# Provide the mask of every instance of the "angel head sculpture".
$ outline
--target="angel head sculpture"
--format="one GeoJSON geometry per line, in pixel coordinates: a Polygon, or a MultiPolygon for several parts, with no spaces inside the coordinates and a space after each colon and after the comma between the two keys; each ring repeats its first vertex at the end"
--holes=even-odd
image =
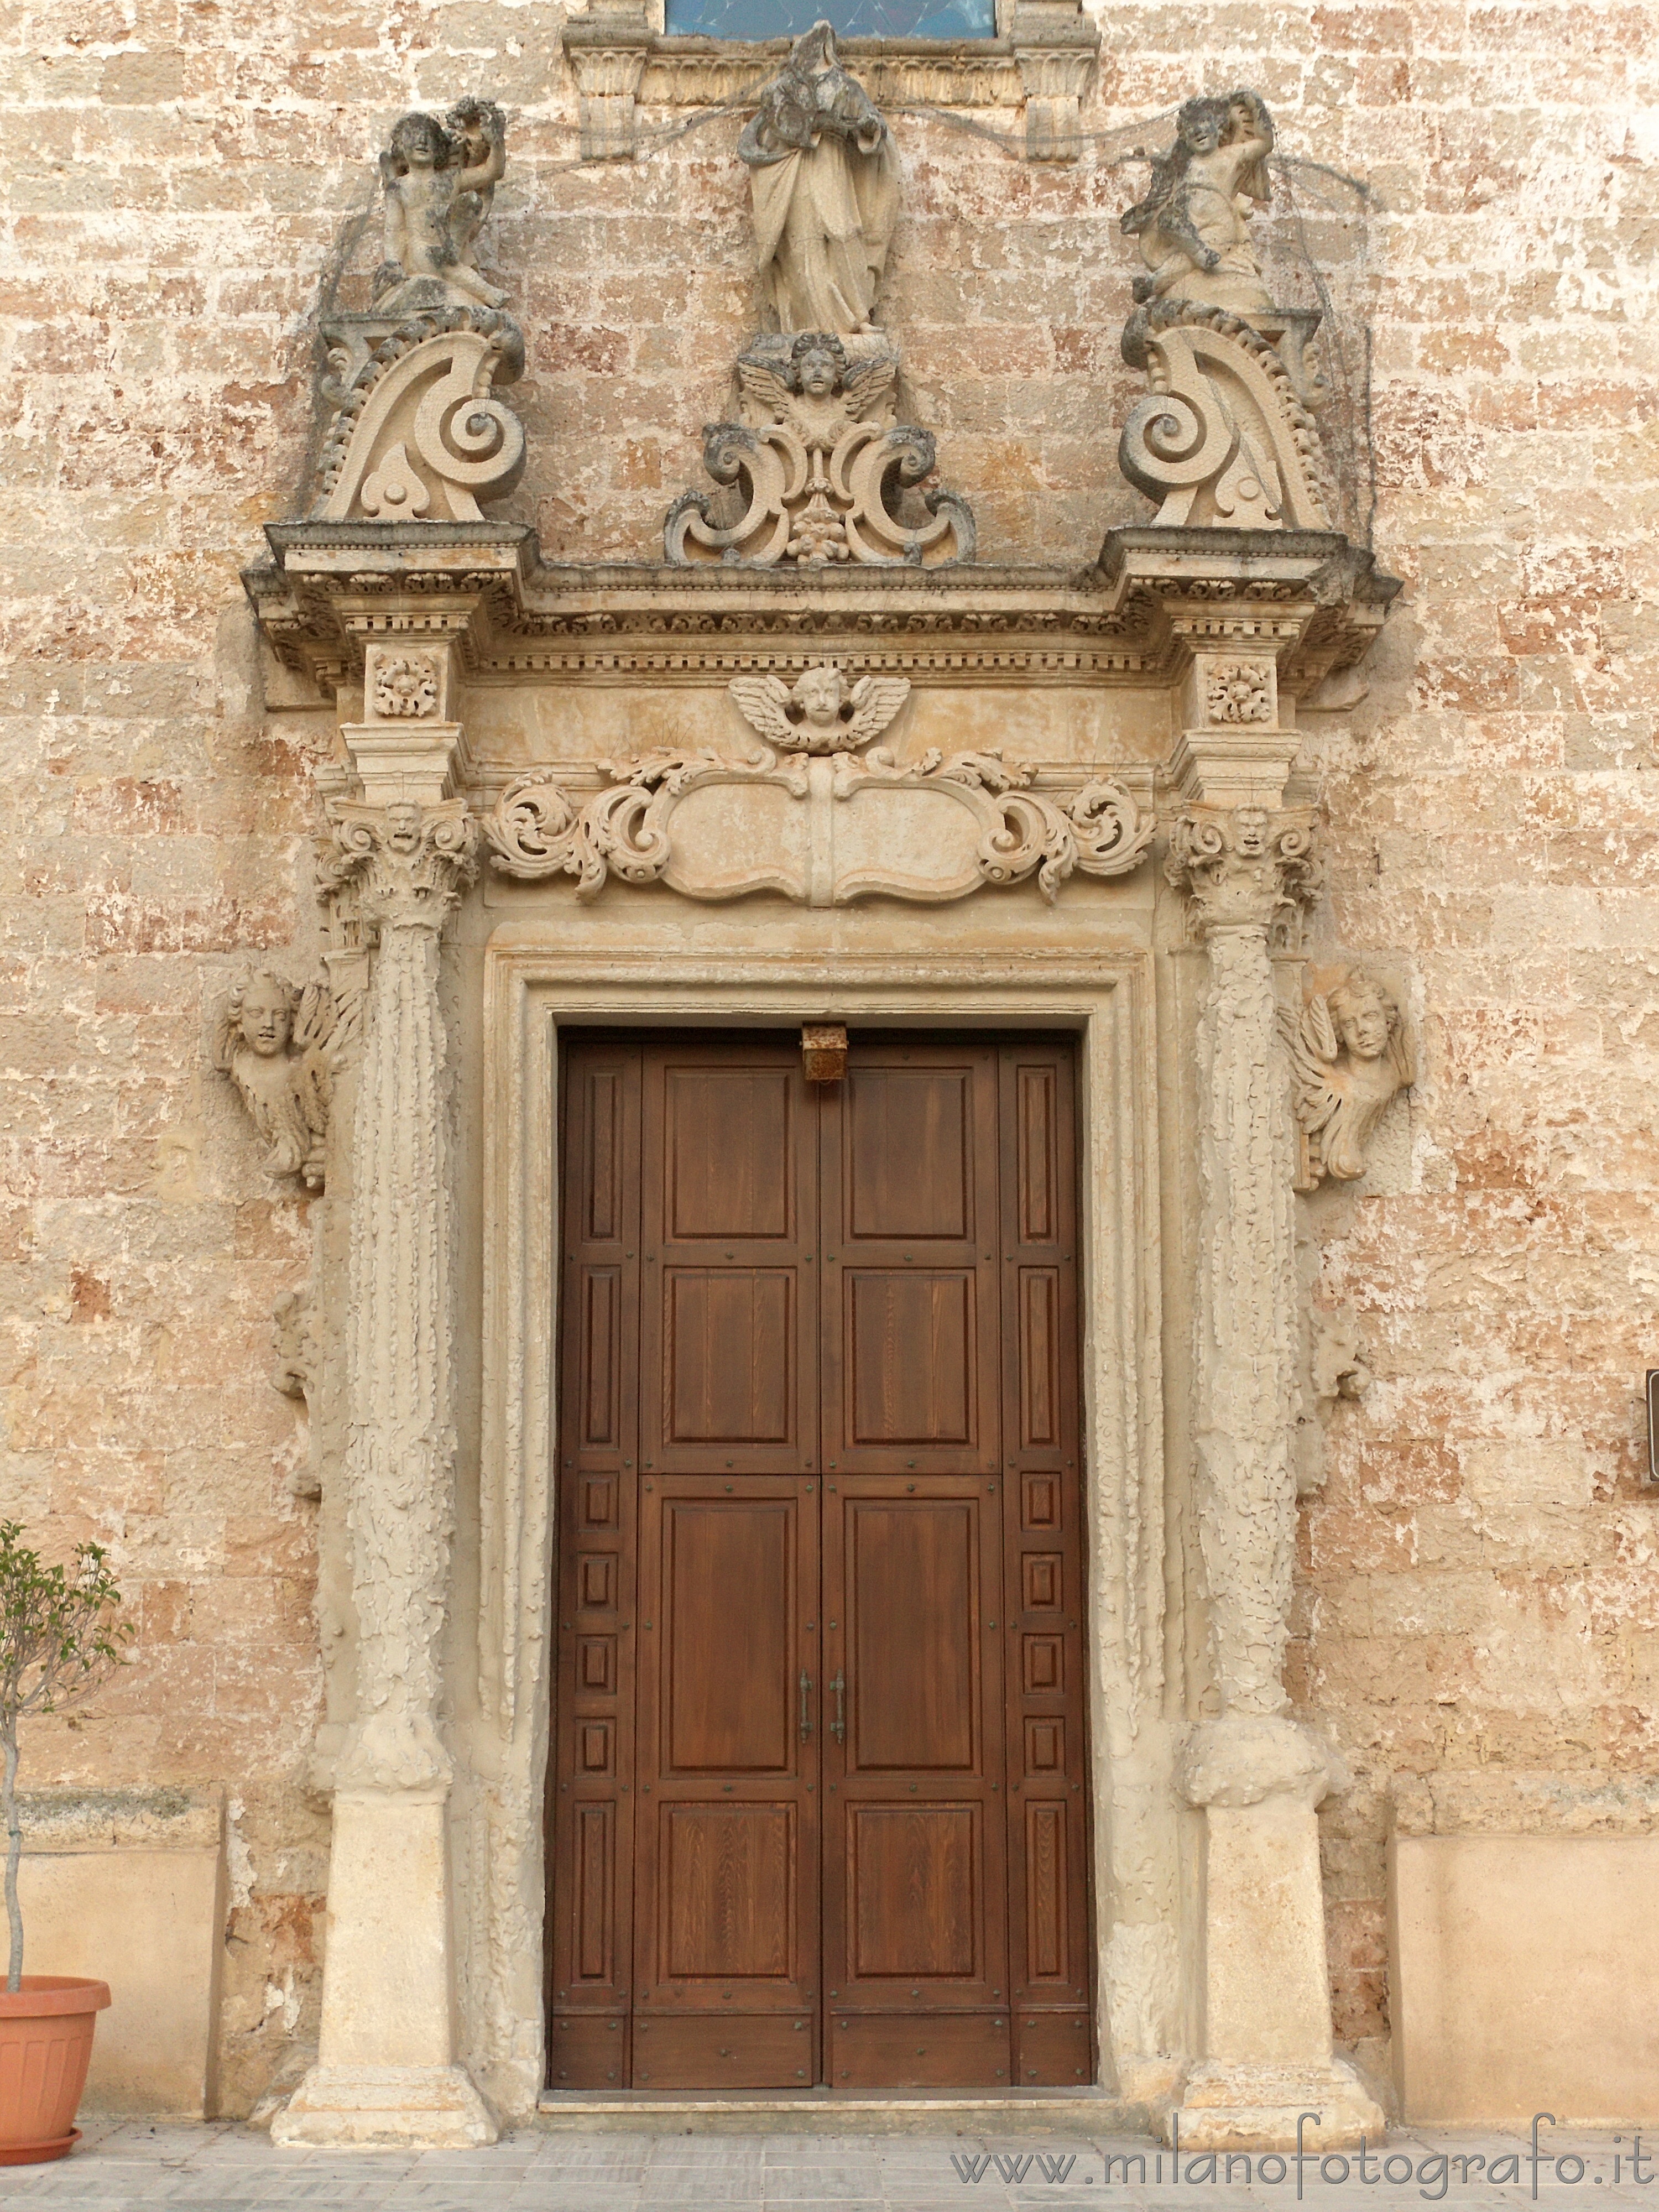
{"type": "Polygon", "coordinates": [[[1273,306],[1249,236],[1248,217],[1271,197],[1266,163],[1275,141],[1271,116],[1257,94],[1243,88],[1223,96],[1188,100],[1177,112],[1176,144],[1154,161],[1147,195],[1120,218],[1124,234],[1139,239],[1147,273],[1135,280],[1133,295],[1141,304],[1159,299],[1186,300],[1242,313],[1267,311],[1273,306]]]}
{"type": "Polygon", "coordinates": [[[326,986],[317,981],[298,989],[270,969],[258,969],[229,993],[216,1025],[214,1062],[233,1082],[267,1149],[266,1169],[274,1175],[300,1175],[313,1191],[322,1188],[332,1069],[326,1048],[336,1030],[333,1005],[326,986]]]}
{"type": "Polygon", "coordinates": [[[765,743],[780,750],[823,755],[853,751],[872,741],[887,727],[909,693],[909,681],[902,678],[865,676],[848,686],[843,669],[836,661],[821,661],[806,667],[792,688],[774,674],[734,678],[727,687],[738,712],[765,743]]]}
{"type": "Polygon", "coordinates": [[[1326,993],[1312,997],[1298,1021],[1288,1012],[1283,1023],[1292,1066],[1296,1114],[1302,1139],[1298,1188],[1313,1189],[1323,1177],[1352,1181],[1364,1173],[1370,1141],[1394,1096],[1416,1079],[1415,1053],[1395,999],[1377,981],[1357,968],[1348,968],[1326,993]]]}
{"type": "Polygon", "coordinates": [[[481,276],[473,261],[474,246],[505,168],[505,119],[500,108],[487,100],[471,97],[458,103],[443,118],[417,110],[399,118],[379,161],[386,201],[385,256],[372,281],[375,307],[382,313],[443,305],[501,307],[507,295],[481,276]]]}

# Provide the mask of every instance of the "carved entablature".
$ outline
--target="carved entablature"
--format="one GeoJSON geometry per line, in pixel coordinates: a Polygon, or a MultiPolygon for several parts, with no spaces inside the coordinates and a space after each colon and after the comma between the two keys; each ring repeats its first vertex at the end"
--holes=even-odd
{"type": "Polygon", "coordinates": [[[866,678],[847,692],[842,672],[832,664],[806,671],[793,690],[774,678],[734,680],[732,705],[762,740],[748,760],[702,753],[659,752],[623,764],[601,763],[602,787],[590,797],[538,772],[511,783],[483,826],[495,868],[520,879],[574,876],[580,897],[593,897],[612,874],[632,884],[659,880],[689,897],[720,902],[767,890],[821,908],[880,896],[936,903],[1034,877],[1048,900],[1071,875],[1118,876],[1139,867],[1151,844],[1154,824],[1121,782],[1097,777],[1042,790],[1033,769],[991,750],[944,756],[934,748],[902,764],[884,747],[855,757],[902,707],[908,682],[866,678]]]}

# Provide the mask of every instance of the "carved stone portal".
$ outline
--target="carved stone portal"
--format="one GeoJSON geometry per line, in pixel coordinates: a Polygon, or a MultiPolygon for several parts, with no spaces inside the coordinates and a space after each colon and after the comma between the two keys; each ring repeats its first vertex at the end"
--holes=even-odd
{"type": "Polygon", "coordinates": [[[830,568],[837,564],[934,566],[973,559],[975,540],[972,511],[957,494],[938,489],[913,492],[934,466],[935,446],[930,432],[894,421],[898,356],[889,348],[857,356],[834,333],[813,331],[794,338],[757,337],[737,362],[741,419],[705,428],[703,464],[717,484],[737,489],[727,496],[687,490],[672,506],[665,522],[665,557],[677,566],[712,562],[759,567],[830,568]]]}
{"type": "Polygon", "coordinates": [[[909,685],[902,679],[864,678],[850,693],[851,720],[840,721],[842,672],[834,665],[807,671],[792,692],[775,678],[738,678],[729,686],[735,707],[763,740],[751,759],[736,762],[712,753],[657,752],[621,765],[600,763],[606,786],[586,799],[538,773],[511,783],[483,827],[495,868],[529,880],[563,873],[576,877],[578,897],[594,896],[612,872],[631,884],[659,880],[686,896],[718,902],[768,890],[822,908],[878,895],[936,903],[1035,875],[1046,899],[1074,872],[1103,878],[1130,872],[1145,859],[1155,827],[1122,785],[1097,779],[1051,792],[1035,789],[1036,770],[989,750],[945,757],[934,748],[902,765],[883,747],[858,758],[830,744],[867,744],[901,705],[909,685]]]}

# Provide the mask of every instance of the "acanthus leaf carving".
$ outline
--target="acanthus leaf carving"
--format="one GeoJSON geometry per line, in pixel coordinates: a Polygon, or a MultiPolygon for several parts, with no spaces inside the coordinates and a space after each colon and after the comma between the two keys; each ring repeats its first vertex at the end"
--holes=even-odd
{"type": "Polygon", "coordinates": [[[878,352],[858,355],[834,332],[805,331],[795,338],[757,338],[737,364],[744,419],[708,426],[704,434],[704,465],[717,485],[738,488],[735,501],[688,489],[672,507],[665,521],[665,556],[672,566],[717,562],[756,567],[933,566],[972,561],[976,538],[971,510],[957,494],[938,489],[913,494],[935,465],[932,434],[893,420],[897,356],[877,338],[878,352]],[[923,511],[905,512],[908,494],[923,511]]]}
{"type": "Polygon", "coordinates": [[[463,887],[477,873],[477,829],[463,799],[423,806],[404,802],[380,808],[351,802],[333,802],[329,810],[333,838],[319,863],[319,884],[327,897],[348,890],[354,895],[354,918],[372,928],[410,924],[438,929],[463,887]]]}
{"type": "Polygon", "coordinates": [[[909,686],[903,679],[864,678],[848,689],[837,665],[820,663],[790,688],[775,677],[738,677],[730,685],[734,705],[762,742],[752,757],[738,762],[709,752],[658,752],[623,764],[599,763],[605,787],[584,798],[540,771],[515,780],[483,825],[495,869],[524,880],[573,875],[580,898],[595,896],[612,873],[634,884],[660,878],[688,896],[723,900],[767,889],[821,908],[878,896],[937,902],[1034,877],[1048,900],[1073,873],[1103,878],[1130,872],[1146,856],[1155,824],[1115,779],[1097,776],[1070,790],[1036,789],[1035,769],[988,750],[945,757],[933,748],[907,763],[871,742],[902,704],[909,686]],[[860,758],[850,746],[872,745],[860,758]]]}
{"type": "Polygon", "coordinates": [[[337,1005],[326,978],[315,978],[298,987],[268,968],[246,975],[228,994],[216,1018],[213,1057],[216,1066],[230,1078],[267,1150],[265,1166],[273,1176],[299,1176],[311,1192],[321,1192],[325,1182],[325,1152],[336,1060],[351,1041],[356,1008],[337,1005]]]}
{"type": "Polygon", "coordinates": [[[1200,937],[1218,927],[1253,927],[1269,933],[1276,950],[1299,950],[1301,915],[1319,890],[1322,873],[1315,848],[1316,821],[1311,810],[1241,805],[1231,809],[1193,806],[1178,817],[1171,830],[1165,873],[1173,885],[1188,893],[1190,925],[1200,937]]]}
{"type": "Polygon", "coordinates": [[[1394,1097],[1417,1079],[1414,1044],[1397,1002],[1382,984],[1358,967],[1348,967],[1326,991],[1311,994],[1299,1016],[1292,1008],[1279,1009],[1280,1028],[1291,1061],[1299,1145],[1297,1189],[1310,1192],[1325,1178],[1353,1181],[1365,1173],[1370,1141],[1394,1097]]]}

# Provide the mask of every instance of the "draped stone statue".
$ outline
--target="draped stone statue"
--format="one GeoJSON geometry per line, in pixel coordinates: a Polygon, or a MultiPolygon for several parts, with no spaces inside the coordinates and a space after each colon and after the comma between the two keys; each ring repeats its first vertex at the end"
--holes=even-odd
{"type": "Polygon", "coordinates": [[[844,336],[867,332],[897,212],[897,161],[888,126],[860,84],[837,63],[833,29],[822,20],[795,43],[783,71],[760,90],[758,111],[738,141],[738,155],[750,169],[759,271],[782,332],[817,331],[844,336]]]}
{"type": "Polygon", "coordinates": [[[1224,96],[1189,99],[1178,112],[1176,144],[1155,163],[1147,196],[1120,218],[1124,234],[1139,238],[1148,275],[1135,280],[1136,301],[1186,300],[1245,314],[1273,307],[1247,228],[1249,216],[1271,197],[1265,161],[1274,143],[1273,126],[1265,105],[1255,93],[1242,89],[1224,96]]]}

